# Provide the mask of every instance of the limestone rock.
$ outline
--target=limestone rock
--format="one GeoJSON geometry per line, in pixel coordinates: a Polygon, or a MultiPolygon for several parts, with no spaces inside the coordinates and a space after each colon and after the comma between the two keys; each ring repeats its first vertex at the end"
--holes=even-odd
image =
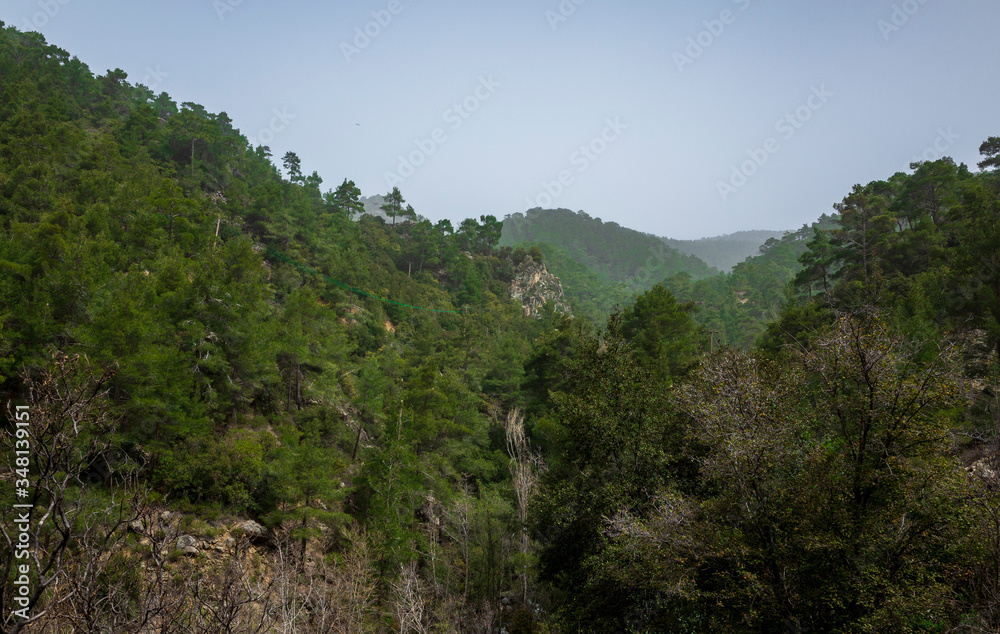
{"type": "Polygon", "coordinates": [[[995,489],[1000,488],[1000,460],[996,456],[982,459],[972,464],[966,468],[968,473],[979,478],[989,487],[995,489]]]}
{"type": "Polygon", "coordinates": [[[538,317],[541,307],[550,301],[554,304],[556,311],[572,315],[572,312],[566,299],[559,278],[547,271],[543,262],[537,262],[529,255],[516,267],[511,286],[511,297],[521,302],[526,316],[538,317]]]}

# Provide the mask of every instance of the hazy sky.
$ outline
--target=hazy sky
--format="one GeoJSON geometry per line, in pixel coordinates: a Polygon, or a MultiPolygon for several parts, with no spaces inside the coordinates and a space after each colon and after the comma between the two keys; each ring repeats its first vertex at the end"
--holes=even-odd
{"type": "Polygon", "coordinates": [[[118,66],[137,82],[216,112],[226,111],[246,136],[270,147],[277,160],[289,149],[299,154],[304,172],[318,171],[327,190],[349,177],[368,195],[384,193],[396,183],[417,212],[432,219],[514,214],[533,206],[564,207],[659,235],[689,239],[747,229],[794,229],[828,211],[856,184],[886,178],[918,158],[951,156],[975,169],[981,142],[999,134],[1000,4],[997,0],[714,0],[701,2],[580,0],[494,1],[381,0],[348,2],[237,0],[3,0],[0,19],[22,30],[35,29],[101,74],[118,66]]]}

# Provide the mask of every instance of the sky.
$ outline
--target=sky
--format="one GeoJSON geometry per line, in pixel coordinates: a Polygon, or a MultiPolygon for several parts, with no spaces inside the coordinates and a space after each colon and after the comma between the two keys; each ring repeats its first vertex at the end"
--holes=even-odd
{"type": "Polygon", "coordinates": [[[87,64],[95,74],[122,68],[130,81],[228,115],[251,143],[269,146],[277,163],[287,150],[299,155],[304,173],[318,172],[325,191],[350,178],[368,195],[383,194],[396,185],[418,213],[432,220],[515,214],[532,207],[566,208],[664,237],[690,239],[753,229],[796,229],[828,212],[858,183],[885,179],[914,162],[949,156],[976,171],[980,143],[1000,133],[1000,48],[997,44],[1000,4],[995,0],[719,0],[702,1],[592,0],[362,0],[351,2],[256,0],[3,0],[0,20],[21,30],[34,30],[87,64]]]}

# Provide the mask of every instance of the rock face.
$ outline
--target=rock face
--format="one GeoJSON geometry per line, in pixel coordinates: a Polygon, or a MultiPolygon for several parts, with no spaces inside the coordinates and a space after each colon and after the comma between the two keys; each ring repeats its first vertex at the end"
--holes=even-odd
{"type": "Polygon", "coordinates": [[[511,287],[511,297],[521,302],[526,316],[538,317],[541,307],[548,302],[552,302],[557,311],[572,315],[571,310],[566,300],[559,278],[548,272],[543,262],[537,262],[529,255],[516,267],[511,287]]]}
{"type": "Polygon", "coordinates": [[[981,479],[986,486],[994,490],[1000,489],[1000,458],[995,456],[979,460],[966,468],[967,472],[981,479]]]}

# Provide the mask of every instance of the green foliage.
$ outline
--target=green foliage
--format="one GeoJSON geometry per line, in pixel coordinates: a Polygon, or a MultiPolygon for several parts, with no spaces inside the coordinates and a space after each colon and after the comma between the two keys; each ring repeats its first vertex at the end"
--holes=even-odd
{"type": "Polygon", "coordinates": [[[594,572],[608,556],[605,520],[624,508],[643,514],[653,503],[655,492],[665,485],[679,440],[676,429],[671,426],[664,393],[636,360],[633,350],[622,334],[621,317],[613,315],[603,339],[584,338],[571,372],[571,388],[554,397],[560,430],[558,444],[534,512],[533,529],[543,545],[540,562],[542,576],[571,595],[567,608],[596,628],[619,627],[631,601],[626,594],[594,572]]]}
{"type": "Polygon", "coordinates": [[[834,225],[835,219],[823,216],[814,224],[786,234],[779,239],[770,239],[759,248],[759,254],[735,265],[730,273],[696,281],[682,272],[662,282],[681,301],[694,303],[699,309],[692,317],[711,333],[711,342],[734,345],[746,348],[753,346],[764,332],[770,322],[774,321],[787,304],[789,283],[799,275],[803,266],[809,267],[810,263],[797,261],[807,250],[808,237],[834,225]]]}
{"type": "MultiPolygon", "coordinates": [[[[292,151],[283,156],[284,179],[266,147],[251,148],[226,115],[130,84],[120,69],[96,77],[79,61],[36,34],[0,29],[0,361],[0,382],[13,399],[32,401],[64,438],[81,434],[111,464],[99,487],[82,483],[94,460],[77,446],[52,444],[72,461],[44,473],[71,479],[60,514],[82,499],[96,509],[129,477],[133,458],[156,498],[199,513],[184,529],[212,536],[203,520],[223,513],[250,514],[297,546],[298,575],[314,551],[339,562],[333,577],[355,570],[366,595],[354,615],[377,630],[404,599],[442,629],[469,628],[474,614],[495,629],[501,596],[514,603],[503,618],[513,632],[548,626],[591,631],[951,631],[963,625],[996,630],[997,551],[998,502],[988,460],[966,475],[955,456],[973,454],[995,460],[1000,323],[1000,186],[994,170],[974,174],[949,159],[913,165],[913,172],[854,187],[830,216],[767,243],[725,275],[653,237],[565,210],[434,223],[416,215],[396,188],[385,199],[391,224],[361,213],[361,192],[350,179],[328,192],[292,151]],[[530,255],[561,277],[578,319],[548,311],[531,320],[509,296],[514,269],[530,255]],[[75,383],[52,379],[53,356],[108,369],[88,399],[75,383]],[[100,429],[73,426],[52,407],[99,404],[100,429]],[[511,445],[502,422],[514,407],[525,411],[523,442],[511,445]],[[522,462],[547,471],[538,481],[510,476],[522,462]]],[[[124,615],[143,597],[137,565],[118,551],[108,553],[94,588],[115,589],[124,615]]],[[[82,541],[39,540],[72,560],[82,541]]],[[[997,142],[992,136],[982,147],[983,169],[996,168],[997,142]]]]}
{"type": "MultiPolygon", "coordinates": [[[[589,320],[594,324],[599,325],[604,323],[617,307],[626,305],[634,296],[634,291],[624,283],[612,281],[606,276],[571,258],[561,248],[546,244],[528,246],[528,251],[520,256],[520,260],[524,260],[524,255],[530,255],[534,261],[545,262],[547,269],[559,278],[567,300],[575,315],[589,320]]],[[[517,257],[515,251],[515,263],[520,263],[517,257]]]]}
{"type": "Polygon", "coordinates": [[[658,283],[652,289],[641,295],[622,314],[622,334],[637,348],[639,361],[655,375],[664,380],[682,378],[695,365],[702,346],[700,330],[690,316],[697,310],[693,303],[683,304],[678,303],[671,292],[658,283]]]}
{"type": "Polygon", "coordinates": [[[533,209],[523,214],[515,214],[504,218],[501,245],[531,248],[531,255],[537,261],[543,253],[549,271],[560,278],[573,310],[599,324],[603,323],[618,305],[624,305],[633,293],[647,290],[657,281],[682,272],[699,279],[714,275],[718,272],[694,256],[683,254],[654,236],[621,227],[613,222],[603,222],[582,212],[575,213],[566,209],[550,210],[533,209]]]}

